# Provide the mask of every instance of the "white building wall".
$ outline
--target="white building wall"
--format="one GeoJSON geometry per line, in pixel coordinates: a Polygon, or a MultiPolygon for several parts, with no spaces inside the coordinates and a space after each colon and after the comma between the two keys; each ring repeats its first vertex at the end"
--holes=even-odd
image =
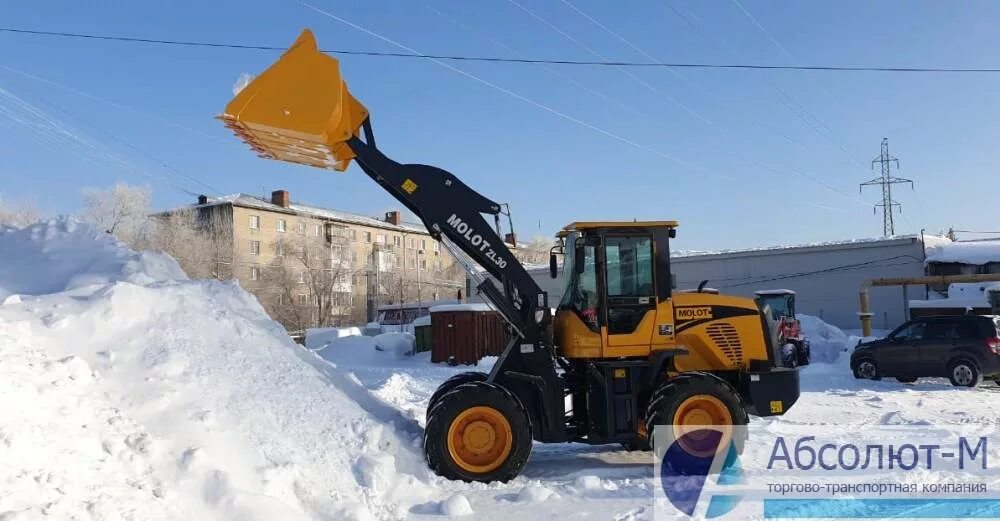
{"type": "MultiPolygon", "coordinates": [[[[843,329],[858,329],[858,294],[862,283],[868,279],[890,277],[915,277],[924,275],[924,248],[919,236],[894,239],[692,256],[672,259],[672,271],[676,275],[678,288],[692,288],[707,278],[709,286],[728,294],[751,296],[758,290],[784,288],[796,291],[797,312],[821,317],[825,321],[843,329]]],[[[869,290],[874,328],[891,329],[905,321],[907,315],[903,289],[899,287],[877,287],[869,290]]],[[[912,286],[907,289],[909,299],[925,297],[924,286],[912,286]]]]}
{"type": "MultiPolygon", "coordinates": [[[[862,282],[874,278],[924,276],[924,248],[919,236],[892,239],[851,242],[818,246],[793,247],[674,257],[671,265],[679,289],[694,288],[703,280],[708,280],[707,286],[718,289],[723,293],[752,297],[756,290],[785,288],[797,291],[797,312],[821,317],[825,321],[843,329],[859,329],[858,310],[858,295],[862,282]]],[[[876,329],[891,329],[906,320],[907,313],[903,290],[899,287],[877,287],[869,290],[871,308],[874,314],[873,325],[876,329]]],[[[562,294],[562,277],[551,279],[547,268],[529,270],[534,279],[549,295],[549,301],[555,308],[562,294]]],[[[908,299],[925,298],[925,286],[910,286],[907,290],[908,299]]]]}

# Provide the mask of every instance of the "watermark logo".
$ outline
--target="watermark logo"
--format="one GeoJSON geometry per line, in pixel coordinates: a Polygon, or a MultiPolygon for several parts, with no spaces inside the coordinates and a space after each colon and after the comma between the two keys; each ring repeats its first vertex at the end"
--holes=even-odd
{"type": "Polygon", "coordinates": [[[678,512],[695,519],[711,519],[718,518],[733,511],[741,499],[740,493],[726,493],[727,487],[738,487],[744,480],[737,445],[732,434],[732,429],[724,431],[709,427],[689,428],[668,442],[670,436],[654,436],[654,440],[665,442],[657,445],[667,449],[658,451],[658,468],[659,488],[668,503],[678,512]]]}
{"type": "Polygon", "coordinates": [[[816,425],[775,422],[746,426],[659,426],[653,431],[655,520],[806,519],[1000,519],[1000,469],[995,462],[1000,458],[998,425],[992,423],[877,425],[816,425]]]}

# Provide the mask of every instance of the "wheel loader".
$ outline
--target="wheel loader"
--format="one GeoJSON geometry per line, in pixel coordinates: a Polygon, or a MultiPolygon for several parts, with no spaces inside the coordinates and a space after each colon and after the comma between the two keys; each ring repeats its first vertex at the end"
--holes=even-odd
{"type": "Polygon", "coordinates": [[[377,148],[368,110],[350,94],[336,59],[319,51],[312,33],[308,30],[273,64],[233,97],[219,118],[261,157],[344,172],[351,161],[420,219],[434,238],[441,241],[477,282],[477,289],[508,323],[513,337],[489,373],[465,372],[442,383],[429,401],[424,439],[425,459],[432,470],[446,478],[469,481],[507,481],[518,475],[530,457],[533,443],[619,444],[629,449],[648,450],[654,427],[673,429],[675,434],[697,426],[718,426],[721,430],[748,423],[748,415],[783,415],[799,396],[798,372],[780,366],[770,316],[752,300],[703,290],[674,291],[669,247],[679,225],[676,221],[574,222],[561,229],[557,253],[563,256],[565,290],[560,303],[551,302],[499,236],[500,205],[475,191],[452,173],[434,166],[398,163],[377,148]]]}

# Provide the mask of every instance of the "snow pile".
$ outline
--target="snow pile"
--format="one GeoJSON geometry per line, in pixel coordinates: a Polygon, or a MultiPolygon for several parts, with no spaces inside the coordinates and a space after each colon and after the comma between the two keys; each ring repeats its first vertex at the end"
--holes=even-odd
{"type": "Polygon", "coordinates": [[[338,339],[351,336],[361,336],[362,332],[360,328],[356,327],[348,327],[344,328],[307,328],[305,334],[305,346],[311,350],[317,350],[323,348],[332,342],[338,339]]]}
{"type": "Polygon", "coordinates": [[[132,252],[110,237],[66,218],[15,230],[0,230],[0,288],[21,298],[8,298],[0,310],[0,437],[0,519],[35,519],[47,514],[62,519],[241,519],[245,520],[390,519],[407,517],[407,505],[436,500],[428,483],[434,480],[419,455],[419,426],[372,394],[355,379],[293,343],[282,327],[269,319],[255,299],[234,283],[187,280],[171,259],[160,255],[132,252]]]}
{"type": "Polygon", "coordinates": [[[796,314],[796,318],[800,321],[801,328],[806,338],[810,343],[811,363],[833,363],[837,361],[841,354],[845,352],[849,346],[850,337],[838,328],[825,322],[817,317],[803,314],[796,314]]]}
{"type": "Polygon", "coordinates": [[[1000,240],[984,240],[986,241],[962,242],[938,241],[933,243],[927,242],[925,263],[959,263],[980,265],[992,262],[1000,262],[1000,240]]]}
{"type": "Polygon", "coordinates": [[[414,334],[397,332],[379,334],[374,338],[375,350],[392,353],[399,357],[413,355],[415,339],[414,334]]]}
{"type": "Polygon", "coordinates": [[[187,278],[175,261],[166,255],[149,252],[136,253],[129,250],[111,236],[65,216],[18,229],[0,227],[0,302],[12,295],[39,295],[120,281],[143,284],[166,279],[177,280],[187,278]]]}

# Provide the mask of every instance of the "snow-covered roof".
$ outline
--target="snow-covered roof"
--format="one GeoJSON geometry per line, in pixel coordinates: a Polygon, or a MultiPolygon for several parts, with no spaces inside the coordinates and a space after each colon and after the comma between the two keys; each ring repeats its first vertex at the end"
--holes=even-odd
{"type": "Polygon", "coordinates": [[[462,311],[470,311],[479,312],[492,311],[492,309],[487,303],[468,303],[466,304],[456,304],[435,306],[430,308],[430,313],[462,311]]]}
{"type": "Polygon", "coordinates": [[[208,199],[207,204],[195,206],[202,207],[226,204],[249,208],[254,208],[281,213],[304,215],[341,222],[412,233],[428,234],[427,229],[421,224],[404,222],[398,225],[393,224],[379,218],[309,205],[298,203],[293,203],[286,208],[256,196],[241,193],[237,193],[208,199]]]}
{"type": "Polygon", "coordinates": [[[986,308],[990,307],[987,292],[992,291],[1000,291],[1000,282],[985,282],[983,283],[951,283],[948,288],[948,296],[944,298],[924,300],[910,300],[908,305],[912,308],[986,308]]]}
{"type": "MultiPolygon", "coordinates": [[[[913,235],[900,235],[891,237],[867,238],[820,242],[794,245],[780,245],[740,249],[710,250],[671,250],[671,258],[683,261],[689,258],[704,256],[727,255],[747,255],[781,253],[785,251],[808,249],[830,249],[848,247],[871,247],[897,243],[906,243],[922,239],[918,233],[913,235]]],[[[926,245],[938,237],[931,236],[924,236],[926,245]]]]}
{"type": "Polygon", "coordinates": [[[981,241],[957,242],[941,242],[927,248],[926,263],[958,263],[980,265],[992,262],[1000,262],[1000,240],[985,240],[981,241]]]}
{"type": "Polygon", "coordinates": [[[786,295],[790,294],[795,295],[796,293],[795,291],[788,289],[773,289],[769,290],[760,290],[755,292],[756,295],[766,296],[771,295],[786,295]]]}

